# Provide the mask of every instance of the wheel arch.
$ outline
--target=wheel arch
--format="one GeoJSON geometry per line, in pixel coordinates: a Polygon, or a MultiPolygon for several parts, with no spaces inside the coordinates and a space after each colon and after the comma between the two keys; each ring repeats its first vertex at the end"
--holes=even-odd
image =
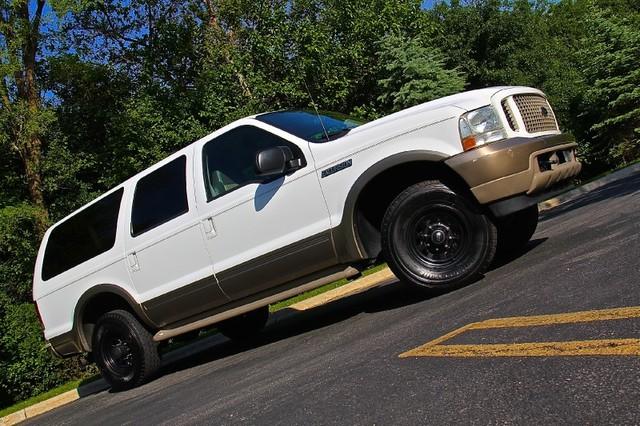
{"type": "Polygon", "coordinates": [[[91,351],[91,339],[96,321],[102,314],[115,309],[123,309],[128,311],[136,317],[141,323],[144,326],[150,330],[157,328],[145,313],[140,304],[138,304],[128,291],[119,286],[112,284],[101,284],[92,287],[83,294],[78,301],[74,310],[74,319],[73,326],[75,339],[79,347],[83,350],[89,352],[91,351]]]}
{"type": "Polygon", "coordinates": [[[465,181],[444,162],[449,156],[440,152],[427,150],[402,152],[385,158],[373,164],[363,173],[358,178],[351,187],[347,195],[340,224],[334,234],[339,260],[344,263],[378,257],[381,251],[380,238],[380,223],[388,205],[400,192],[409,186],[420,181],[430,179],[438,179],[462,192],[472,195],[465,181]]]}

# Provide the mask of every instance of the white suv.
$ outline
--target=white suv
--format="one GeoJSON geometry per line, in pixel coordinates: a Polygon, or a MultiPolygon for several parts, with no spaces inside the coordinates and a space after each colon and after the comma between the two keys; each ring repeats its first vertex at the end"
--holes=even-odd
{"type": "Polygon", "coordinates": [[[229,337],[241,338],[256,332],[266,323],[269,304],[341,278],[357,275],[361,267],[383,258],[401,280],[425,288],[451,288],[471,281],[487,268],[497,251],[521,248],[534,232],[538,220],[537,202],[581,170],[575,156],[575,142],[560,132],[552,110],[542,92],[527,87],[501,87],[472,91],[436,100],[363,124],[338,114],[307,111],[280,111],[243,118],[201,139],[137,175],[52,226],[45,235],[36,261],[33,294],[45,327],[45,337],[59,356],[90,351],[106,379],[117,389],[135,386],[150,378],[159,367],[158,342],[214,324],[229,337]]]}

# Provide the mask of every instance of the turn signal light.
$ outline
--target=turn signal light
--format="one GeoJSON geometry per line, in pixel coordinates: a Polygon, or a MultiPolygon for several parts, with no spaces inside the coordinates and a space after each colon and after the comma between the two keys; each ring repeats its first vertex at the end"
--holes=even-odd
{"type": "Polygon", "coordinates": [[[476,147],[476,139],[474,135],[469,135],[471,136],[468,136],[462,140],[462,144],[464,151],[467,151],[476,147]]]}

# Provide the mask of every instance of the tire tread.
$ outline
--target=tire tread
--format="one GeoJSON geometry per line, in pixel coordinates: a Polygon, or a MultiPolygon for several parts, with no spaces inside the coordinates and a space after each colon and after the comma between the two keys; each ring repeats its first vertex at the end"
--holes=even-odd
{"type": "Polygon", "coordinates": [[[496,253],[497,247],[497,229],[491,220],[479,210],[475,204],[457,193],[443,183],[437,180],[426,180],[408,187],[403,191],[390,203],[384,216],[381,227],[381,231],[383,254],[393,272],[400,278],[427,289],[437,289],[446,290],[456,288],[469,283],[488,270],[496,253]],[[446,283],[442,284],[438,283],[431,284],[425,283],[417,283],[411,279],[407,279],[401,267],[397,264],[393,254],[391,253],[389,237],[390,233],[388,232],[395,218],[395,212],[411,197],[417,193],[436,192],[438,191],[443,192],[459,197],[467,207],[475,213],[480,214],[488,232],[487,245],[485,248],[485,254],[480,262],[467,274],[462,278],[452,283],[446,283]]]}
{"type": "MultiPolygon", "coordinates": [[[[139,386],[148,381],[156,374],[161,365],[161,359],[157,349],[157,345],[153,340],[151,333],[140,323],[134,315],[125,310],[120,309],[108,312],[99,318],[96,327],[96,332],[103,321],[115,321],[120,322],[126,326],[134,335],[140,348],[141,355],[140,366],[138,371],[130,382],[120,382],[111,377],[99,365],[104,377],[114,390],[124,390],[133,388],[139,386]]],[[[95,340],[92,347],[96,347],[95,340]]]]}

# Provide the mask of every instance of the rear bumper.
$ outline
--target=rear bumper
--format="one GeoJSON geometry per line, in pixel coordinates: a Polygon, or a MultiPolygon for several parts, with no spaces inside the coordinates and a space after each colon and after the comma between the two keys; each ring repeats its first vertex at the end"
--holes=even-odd
{"type": "Polygon", "coordinates": [[[82,349],[74,335],[73,331],[70,331],[59,336],[53,337],[48,341],[47,345],[54,354],[59,357],[67,357],[76,354],[81,353],[82,349]]]}
{"type": "Polygon", "coordinates": [[[533,200],[544,196],[547,192],[551,193],[558,186],[568,182],[571,178],[579,174],[581,167],[575,156],[576,142],[567,135],[561,134],[531,138],[512,138],[492,143],[482,147],[456,155],[444,161],[466,181],[479,203],[487,204],[517,196],[529,197],[533,200]]]}

